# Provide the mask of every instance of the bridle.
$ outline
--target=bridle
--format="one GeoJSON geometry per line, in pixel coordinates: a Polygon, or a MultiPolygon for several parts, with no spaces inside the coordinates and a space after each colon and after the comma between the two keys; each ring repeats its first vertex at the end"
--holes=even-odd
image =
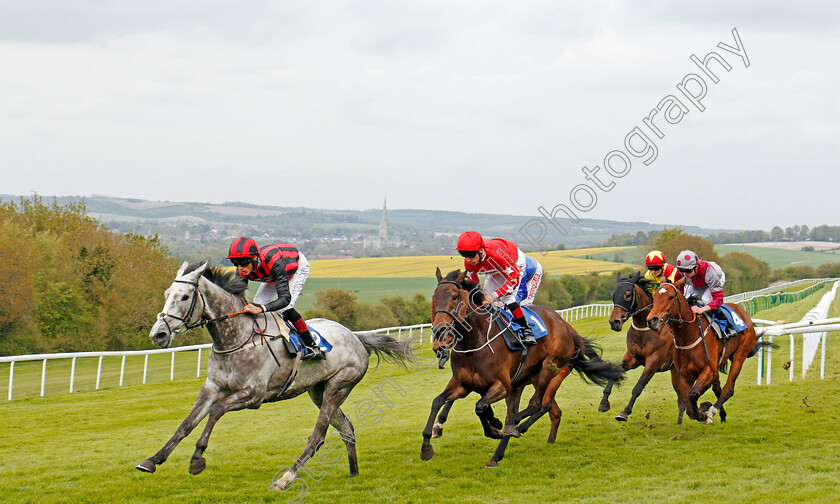
{"type": "MultiPolygon", "coordinates": [[[[640,313],[646,309],[652,306],[652,303],[642,307],[638,307],[634,310],[637,304],[637,297],[636,288],[637,284],[627,279],[621,279],[617,284],[616,290],[623,284],[630,285],[632,294],[632,300],[628,308],[620,304],[612,303],[617,307],[622,309],[625,313],[621,318],[621,322],[623,323],[634,316],[640,313]]],[[[632,326],[638,330],[644,330],[635,327],[636,325],[632,326]]]]}
{"type": "MultiPolygon", "coordinates": [[[[681,303],[680,299],[682,298],[677,289],[674,285],[669,283],[661,284],[662,288],[667,285],[673,288],[675,292],[675,298],[676,302],[671,304],[671,306],[666,316],[666,319],[661,323],[666,323],[673,321],[682,324],[689,323],[694,323],[697,319],[696,314],[692,311],[692,320],[684,320],[678,317],[675,317],[673,314],[675,307],[678,315],[681,311],[681,303]]],[[[686,300],[687,306],[688,304],[686,300]]]]}
{"type": "MultiPolygon", "coordinates": [[[[685,320],[673,316],[673,311],[676,306],[677,314],[681,312],[681,296],[673,284],[662,284],[671,286],[675,291],[675,295],[676,303],[672,303],[665,320],[661,320],[660,323],[669,323],[672,321],[682,324],[692,324],[696,321],[698,325],[699,333],[698,339],[689,345],[679,345],[676,340],[676,336],[673,330],[671,330],[675,348],[681,350],[688,350],[694,348],[702,342],[707,360],[710,360],[709,352],[705,342],[705,336],[711,325],[707,325],[705,332],[702,328],[702,324],[698,318],[696,313],[692,312],[692,320],[685,320]]],[[[686,301],[687,307],[688,302],[686,301]]]]}
{"type": "Polygon", "coordinates": [[[208,318],[204,317],[204,313],[207,306],[203,294],[198,288],[198,278],[195,282],[175,279],[173,283],[181,283],[194,286],[190,305],[184,317],[181,317],[163,312],[158,313],[157,318],[165,324],[170,334],[175,335],[186,332],[192,329],[230,318],[243,312],[212,318],[208,318]],[[193,319],[198,299],[201,300],[202,307],[200,312],[201,316],[198,322],[193,323],[189,322],[193,319]],[[176,320],[184,325],[173,331],[166,317],[176,320]]]}
{"type": "MultiPolygon", "coordinates": [[[[452,341],[448,344],[445,343],[445,335],[451,331],[450,326],[458,325],[463,326],[467,326],[466,318],[473,313],[477,313],[483,309],[481,306],[476,308],[471,308],[461,316],[449,310],[438,309],[434,311],[433,316],[439,313],[443,313],[452,317],[452,323],[443,327],[447,330],[436,331],[432,329],[434,340],[441,344],[439,348],[455,351],[461,353],[465,352],[457,350],[453,347],[461,340],[461,333],[457,329],[451,330],[454,334],[452,341]]],[[[464,301],[461,299],[461,293],[464,289],[460,283],[452,280],[442,280],[438,282],[438,286],[445,284],[450,284],[455,285],[458,289],[459,295],[459,299],[456,311],[464,301]]],[[[478,348],[482,348],[490,343],[489,342],[478,348]]],[[[470,352],[475,350],[467,350],[466,352],[470,352]]]]}

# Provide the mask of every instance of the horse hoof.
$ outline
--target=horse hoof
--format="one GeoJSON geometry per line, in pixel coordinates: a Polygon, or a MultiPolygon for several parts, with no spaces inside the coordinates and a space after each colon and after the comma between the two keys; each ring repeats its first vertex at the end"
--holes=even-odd
{"type": "Polygon", "coordinates": [[[136,465],[136,469],[137,469],[143,472],[150,473],[154,473],[156,470],[156,465],[151,459],[147,459],[136,465]]]}
{"type": "Polygon", "coordinates": [[[427,446],[423,446],[421,449],[421,460],[427,461],[431,459],[434,455],[434,451],[433,446],[429,445],[427,446]]]}
{"type": "Polygon", "coordinates": [[[622,422],[626,422],[628,419],[628,415],[623,412],[616,415],[615,420],[622,422]]]}
{"type": "Polygon", "coordinates": [[[435,424],[433,427],[432,438],[438,438],[442,436],[443,430],[442,425],[440,424],[435,424]]]}
{"type": "Polygon", "coordinates": [[[713,418],[711,417],[707,417],[705,421],[703,423],[707,425],[709,425],[713,424],[713,418]]]}
{"type": "Polygon", "coordinates": [[[490,432],[485,436],[491,439],[502,439],[503,437],[502,433],[499,429],[495,428],[491,428],[490,432]]]}
{"type": "Polygon", "coordinates": [[[487,468],[498,468],[498,462],[493,459],[490,459],[485,465],[484,467],[487,468]]]}
{"type": "Polygon", "coordinates": [[[191,462],[189,469],[190,474],[195,475],[199,474],[205,470],[206,466],[206,460],[203,456],[199,459],[191,462]]]}
{"type": "Polygon", "coordinates": [[[288,471],[282,475],[283,476],[274,482],[269,488],[275,491],[281,492],[285,491],[286,485],[293,479],[288,471]]]}
{"type": "Polygon", "coordinates": [[[611,406],[609,402],[607,401],[603,401],[599,404],[598,411],[601,412],[605,412],[609,411],[611,406]]]}
{"type": "Polygon", "coordinates": [[[511,436],[515,438],[519,438],[521,435],[520,431],[518,430],[516,426],[506,426],[502,433],[503,436],[511,436]]]}

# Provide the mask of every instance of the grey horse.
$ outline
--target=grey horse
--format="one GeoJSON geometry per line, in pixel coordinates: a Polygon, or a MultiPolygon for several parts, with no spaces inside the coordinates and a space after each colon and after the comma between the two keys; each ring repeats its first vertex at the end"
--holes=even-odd
{"type": "Polygon", "coordinates": [[[213,341],[213,348],[208,360],[207,377],[190,412],[167,443],[153,456],[139,463],[135,468],[151,473],[165,461],[180,441],[188,435],[205,416],[209,416],[190,462],[190,474],[198,474],[206,468],[204,454],[213,427],[223,414],[235,410],[260,407],[263,403],[289,399],[307,392],[320,411],[314,429],[300,458],[271,485],[280,491],[293,480],[302,466],[311,458],[324,442],[328,425],[335,426],[346,444],[351,476],[358,474],[354,427],[340,407],[353,388],[366,374],[371,353],[387,361],[403,365],[410,360],[410,341],[401,342],[388,336],[370,333],[355,333],[338,323],[325,319],[314,319],[307,322],[333,346],[324,360],[301,361],[288,354],[282,338],[264,338],[263,334],[278,334],[278,320],[265,314],[228,317],[242,309],[247,283],[230,268],[209,267],[206,263],[185,264],[181,266],[173,283],[167,290],[164,308],[150,332],[150,337],[159,347],[167,347],[177,333],[206,324],[213,341]]]}

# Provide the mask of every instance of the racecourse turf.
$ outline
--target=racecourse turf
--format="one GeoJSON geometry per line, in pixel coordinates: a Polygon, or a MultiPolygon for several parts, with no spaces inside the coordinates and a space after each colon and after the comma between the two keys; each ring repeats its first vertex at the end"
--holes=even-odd
{"type": "MultiPolygon", "coordinates": [[[[728,422],[709,426],[688,420],[677,427],[675,399],[667,372],[656,375],[638,401],[627,424],[612,419],[626,403],[640,370],[629,372],[626,385],[613,392],[611,412],[596,412],[602,391],[571,375],[556,395],[564,414],[555,445],[545,444],[549,422],[543,418],[524,437],[512,441],[499,469],[483,469],[497,442],[484,438],[473,410],[477,395],[456,402],[441,438],[432,441],[437,455],[426,463],[419,459],[421,436],[431,401],[449,380],[450,370],[401,368],[385,363],[369,372],[343,406],[357,428],[360,475],[350,479],[342,446],[324,458],[341,457],[334,466],[313,459],[286,494],[266,489],[277,471],[297,458],[313,426],[317,411],[306,396],[224,416],[214,430],[207,452],[207,470],[194,477],[186,471],[199,431],[186,438],[154,475],[138,472],[133,466],[158,450],[174,431],[192,405],[203,378],[194,378],[194,359],[174,381],[168,381],[168,360],[154,366],[165,381],[120,387],[110,383],[98,392],[80,385],[81,392],[30,396],[0,403],[0,502],[100,502],[211,503],[276,502],[337,503],[400,502],[412,503],[557,502],[606,503],[726,501],[731,502],[835,502],[840,480],[840,344],[836,333],[829,335],[825,380],[818,380],[819,358],[804,380],[801,376],[801,343],[797,343],[794,382],[782,368],[789,355],[787,338],[776,338],[781,347],[774,352],[772,384],[757,386],[755,358],[749,360],[737,384],[735,396],[727,402],[728,422]],[[358,413],[372,402],[377,406],[365,416],[358,413]]],[[[624,335],[610,332],[603,318],[572,323],[584,335],[599,339],[609,360],[621,359],[624,335]]],[[[824,291],[805,300],[761,313],[760,318],[798,320],[824,291]]],[[[428,341],[417,351],[421,361],[431,361],[428,341]]],[[[840,302],[835,302],[831,315],[840,313],[840,302]]],[[[496,414],[502,416],[505,407],[497,405],[496,414]]]]}

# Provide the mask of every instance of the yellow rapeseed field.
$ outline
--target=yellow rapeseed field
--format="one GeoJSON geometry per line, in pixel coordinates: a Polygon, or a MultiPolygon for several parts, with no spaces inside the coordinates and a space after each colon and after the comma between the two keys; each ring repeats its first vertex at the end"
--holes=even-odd
{"type": "MultiPolygon", "coordinates": [[[[435,268],[439,267],[444,274],[455,269],[463,269],[463,258],[457,255],[449,256],[412,256],[319,260],[311,261],[310,278],[399,278],[430,277],[434,275],[435,268]]],[[[593,248],[551,251],[544,255],[537,253],[529,254],[542,264],[546,276],[577,274],[584,274],[590,272],[608,273],[626,266],[626,264],[582,258],[589,255],[620,250],[627,247],[593,247],[593,248]]]]}

